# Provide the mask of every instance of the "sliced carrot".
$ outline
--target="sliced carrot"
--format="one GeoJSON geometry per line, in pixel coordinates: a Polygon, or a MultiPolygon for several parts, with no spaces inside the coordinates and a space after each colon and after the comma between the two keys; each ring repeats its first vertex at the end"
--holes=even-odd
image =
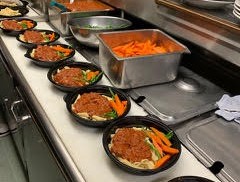
{"type": "Polygon", "coordinates": [[[87,73],[86,78],[88,80],[90,80],[95,77],[99,74],[99,71],[94,71],[96,72],[93,71],[91,71],[87,73]]]}
{"type": "Polygon", "coordinates": [[[51,34],[49,34],[49,39],[50,41],[54,40],[55,36],[55,34],[53,33],[51,34]]]}
{"type": "Polygon", "coordinates": [[[162,145],[161,147],[164,152],[172,155],[179,153],[179,150],[175,148],[170,147],[165,145],[162,145]]]}
{"type": "Polygon", "coordinates": [[[62,47],[59,45],[55,46],[52,46],[52,50],[53,48],[54,50],[66,53],[71,53],[72,51],[72,49],[62,47]]]}
{"type": "Polygon", "coordinates": [[[154,134],[155,133],[153,133],[149,131],[147,132],[147,136],[151,139],[153,144],[158,151],[161,157],[163,156],[163,151],[158,142],[159,142],[158,139],[154,134]]]}
{"type": "Polygon", "coordinates": [[[165,164],[171,157],[172,156],[168,154],[166,155],[165,155],[161,158],[155,163],[155,168],[158,168],[165,164]]]}
{"type": "Polygon", "coordinates": [[[110,101],[109,101],[111,106],[116,112],[118,116],[121,116],[122,112],[121,110],[113,100],[112,100],[110,101]]]}
{"type": "Polygon", "coordinates": [[[149,137],[157,142],[160,146],[164,144],[163,143],[162,140],[158,137],[152,132],[149,132],[149,137]]]}
{"type": "Polygon", "coordinates": [[[165,48],[163,46],[159,46],[154,43],[150,40],[148,40],[144,42],[132,41],[126,44],[117,46],[113,48],[114,53],[118,56],[121,57],[130,57],[140,55],[148,55],[160,53],[165,53],[167,52],[165,48]]]}
{"type": "Polygon", "coordinates": [[[127,101],[122,101],[122,103],[125,107],[127,105],[127,101]]]}
{"type": "Polygon", "coordinates": [[[169,146],[173,145],[172,144],[168,138],[166,138],[165,134],[162,132],[153,127],[150,127],[153,132],[160,138],[161,138],[161,139],[165,145],[169,146]]]}

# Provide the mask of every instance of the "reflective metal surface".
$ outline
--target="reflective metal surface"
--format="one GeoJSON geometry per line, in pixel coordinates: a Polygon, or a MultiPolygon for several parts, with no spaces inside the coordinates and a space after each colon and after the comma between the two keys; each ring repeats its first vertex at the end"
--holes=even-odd
{"type": "Polygon", "coordinates": [[[166,34],[159,30],[155,29],[140,29],[142,30],[119,31],[107,33],[101,33],[97,35],[100,41],[99,48],[99,62],[102,69],[107,76],[115,87],[124,89],[156,84],[167,82],[174,80],[176,77],[180,61],[183,53],[189,53],[189,49],[175,40],[166,34]],[[132,41],[145,42],[149,40],[158,45],[162,46],[168,51],[165,53],[140,56],[126,57],[118,57],[113,53],[112,49],[117,46],[126,44],[132,41]]]}
{"type": "Polygon", "coordinates": [[[184,5],[180,0],[156,0],[156,4],[154,0],[144,1],[146,0],[138,0],[136,5],[136,0],[102,0],[109,4],[122,9],[130,14],[138,17],[157,26],[161,29],[177,37],[184,39],[201,47],[230,62],[235,65],[240,66],[239,58],[240,50],[240,30],[239,26],[240,22],[232,13],[233,6],[228,6],[220,11],[208,11],[196,9],[192,8],[194,7],[184,5]],[[192,12],[197,13],[196,15],[192,14],[192,12]]]}
{"type": "Polygon", "coordinates": [[[114,31],[114,30],[118,30],[125,29],[131,26],[132,24],[130,21],[125,19],[112,16],[89,16],[91,17],[74,18],[68,22],[69,27],[74,37],[81,43],[88,46],[93,47],[98,47],[99,45],[99,41],[96,36],[98,33],[114,31]]]}
{"type": "Polygon", "coordinates": [[[144,97],[143,101],[139,103],[142,107],[150,113],[155,115],[164,121],[165,124],[169,125],[173,125],[184,122],[188,119],[202,114],[216,108],[215,102],[220,99],[222,95],[225,91],[220,88],[202,77],[187,69],[183,67],[180,67],[178,77],[175,81],[163,84],[133,89],[129,91],[130,96],[135,100],[141,97],[144,97]],[[184,80],[192,81],[187,83],[184,80]],[[179,80],[183,81],[179,83],[179,80]],[[182,84],[180,88],[180,83],[182,84]]]}
{"type": "Polygon", "coordinates": [[[230,4],[232,4],[235,2],[232,0],[233,1],[221,0],[182,0],[182,2],[193,6],[207,9],[217,9],[222,8],[230,4]]]}
{"type": "Polygon", "coordinates": [[[239,161],[240,163],[240,146],[239,142],[240,134],[240,125],[234,122],[229,122],[212,114],[205,118],[194,120],[179,127],[176,131],[181,140],[188,148],[205,166],[209,167],[213,165],[217,161],[225,166],[223,168],[217,175],[223,182],[238,182],[240,178],[239,172],[240,170],[239,161]]]}
{"type": "MultiPolygon", "coordinates": [[[[55,6],[50,6],[48,5],[49,20],[52,25],[64,36],[70,35],[71,33],[67,22],[74,18],[86,17],[90,16],[103,15],[109,15],[114,9],[103,10],[99,11],[95,11],[75,12],[68,12],[70,11],[63,12],[62,9],[59,8],[55,6]]],[[[48,4],[50,1],[50,0],[46,0],[48,4]]]]}

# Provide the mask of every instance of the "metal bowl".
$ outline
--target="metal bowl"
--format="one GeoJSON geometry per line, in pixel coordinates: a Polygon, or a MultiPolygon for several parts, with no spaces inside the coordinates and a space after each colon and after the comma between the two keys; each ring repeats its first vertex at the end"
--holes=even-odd
{"type": "Polygon", "coordinates": [[[71,31],[74,37],[81,43],[91,47],[98,47],[99,45],[99,41],[96,36],[96,34],[104,32],[109,32],[109,31],[125,29],[131,26],[132,24],[130,21],[122,18],[110,16],[91,16],[89,17],[75,18],[69,21],[68,24],[71,31]]]}

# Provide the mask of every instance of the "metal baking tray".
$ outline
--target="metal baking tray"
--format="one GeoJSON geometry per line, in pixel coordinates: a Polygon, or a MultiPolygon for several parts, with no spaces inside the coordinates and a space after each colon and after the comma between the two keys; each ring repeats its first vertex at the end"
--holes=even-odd
{"type": "MultiPolygon", "coordinates": [[[[60,32],[62,36],[66,36],[71,35],[70,29],[69,28],[68,21],[74,18],[85,17],[89,16],[106,15],[111,15],[114,13],[115,9],[109,6],[110,7],[104,10],[92,11],[71,11],[67,9],[64,8],[64,6],[59,3],[57,3],[61,5],[57,6],[48,6],[49,22],[60,32]]],[[[51,1],[47,2],[50,3],[50,2],[51,1]]]]}
{"type": "Polygon", "coordinates": [[[231,182],[238,182],[240,178],[240,173],[239,175],[240,167],[240,145],[239,141],[240,135],[240,125],[235,122],[231,122],[227,121],[220,117],[218,117],[214,114],[211,116],[197,122],[193,122],[193,124],[186,129],[185,126],[185,133],[181,133],[181,135],[184,135],[185,139],[182,140],[183,142],[188,148],[206,167],[211,167],[214,163],[219,162],[217,163],[222,163],[224,167],[220,171],[217,175],[222,181],[231,182]]]}
{"type": "Polygon", "coordinates": [[[142,106],[146,111],[159,117],[165,124],[169,125],[173,125],[177,124],[204,113],[212,110],[216,108],[216,103],[222,96],[226,92],[222,89],[214,84],[186,68],[181,66],[176,80],[168,83],[139,88],[133,89],[129,91],[130,96],[142,106]]]}

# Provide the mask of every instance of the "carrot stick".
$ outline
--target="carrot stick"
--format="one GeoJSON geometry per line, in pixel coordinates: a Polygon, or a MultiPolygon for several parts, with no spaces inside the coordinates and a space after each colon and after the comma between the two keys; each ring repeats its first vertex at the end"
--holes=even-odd
{"type": "Polygon", "coordinates": [[[51,34],[49,34],[49,39],[50,41],[54,40],[55,36],[55,34],[53,33],[51,34]]]}
{"type": "Polygon", "coordinates": [[[161,146],[163,145],[163,144],[162,140],[158,137],[152,132],[149,132],[149,137],[154,140],[161,146]]]}
{"type": "Polygon", "coordinates": [[[125,108],[120,99],[119,100],[119,96],[116,94],[115,93],[114,98],[115,102],[117,106],[119,109],[119,114],[122,115],[124,113],[125,109],[125,108]]]}
{"type": "Polygon", "coordinates": [[[88,80],[90,80],[99,74],[99,71],[94,71],[96,72],[91,71],[87,73],[86,78],[88,80]]]}
{"type": "Polygon", "coordinates": [[[162,46],[157,45],[150,40],[148,40],[144,42],[132,41],[126,44],[117,46],[113,48],[113,51],[117,56],[122,57],[130,57],[140,55],[147,55],[154,54],[165,53],[167,52],[165,48],[162,46]]]}
{"type": "Polygon", "coordinates": [[[125,107],[127,105],[127,101],[122,101],[122,103],[125,107]]]}
{"type": "Polygon", "coordinates": [[[161,158],[155,163],[155,168],[156,168],[160,167],[168,161],[171,157],[172,156],[168,154],[166,155],[165,155],[161,158]]]}
{"type": "Polygon", "coordinates": [[[158,142],[159,142],[157,137],[151,132],[148,131],[147,134],[150,139],[151,139],[153,144],[158,151],[161,157],[162,155],[163,157],[163,151],[161,147],[160,147],[158,142]]]}
{"type": "Polygon", "coordinates": [[[72,51],[72,49],[64,48],[59,45],[55,46],[52,46],[52,47],[54,50],[66,53],[71,53],[72,51]]]}
{"type": "Polygon", "coordinates": [[[170,147],[165,145],[162,145],[161,147],[164,152],[172,155],[179,153],[179,150],[175,148],[170,147]]]}
{"type": "Polygon", "coordinates": [[[154,127],[150,127],[153,132],[160,138],[161,138],[161,139],[165,145],[170,146],[172,145],[169,139],[167,138],[166,138],[165,134],[159,131],[155,128],[154,127]]]}
{"type": "Polygon", "coordinates": [[[121,108],[120,110],[116,103],[112,100],[110,101],[109,101],[112,108],[116,111],[118,116],[121,116],[122,113],[121,108]]]}

